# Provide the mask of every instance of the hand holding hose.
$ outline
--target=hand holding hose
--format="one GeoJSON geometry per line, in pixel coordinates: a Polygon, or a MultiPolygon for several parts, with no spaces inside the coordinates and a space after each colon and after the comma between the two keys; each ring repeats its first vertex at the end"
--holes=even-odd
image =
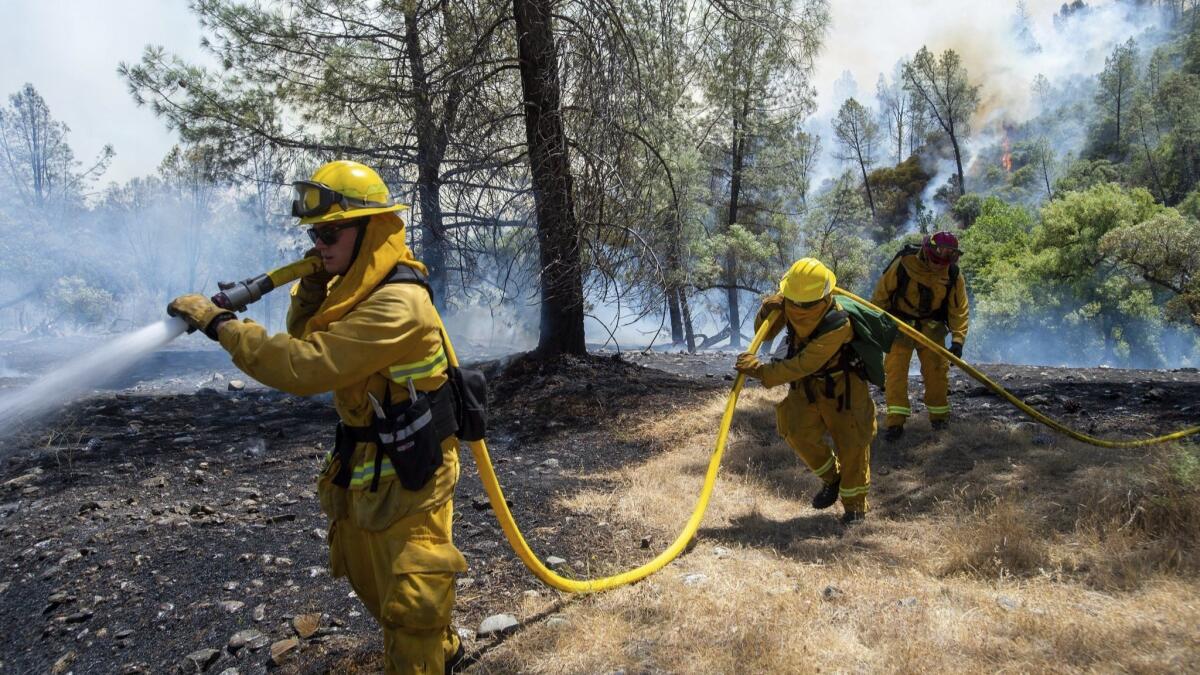
{"type": "Polygon", "coordinates": [[[755,328],[757,329],[762,323],[768,319],[773,312],[778,312],[782,315],[784,308],[784,297],[780,294],[776,294],[765,297],[762,301],[762,304],[755,320],[755,328]]]}
{"type": "MultiPolygon", "coordinates": [[[[307,274],[301,278],[300,283],[304,290],[309,293],[315,294],[326,295],[328,286],[334,275],[326,270],[322,262],[314,271],[307,274]]],[[[305,258],[313,258],[320,262],[320,256],[316,248],[311,248],[305,254],[305,258]]]]}
{"type": "Polygon", "coordinates": [[[178,297],[168,305],[167,313],[171,316],[181,317],[189,324],[189,332],[199,330],[215,342],[218,338],[218,333],[221,323],[237,318],[235,314],[218,306],[208,298],[198,294],[189,294],[178,297]]]}
{"type": "Polygon", "coordinates": [[[761,372],[763,365],[756,355],[749,353],[743,353],[738,356],[735,366],[736,371],[752,378],[761,379],[761,372]]]}

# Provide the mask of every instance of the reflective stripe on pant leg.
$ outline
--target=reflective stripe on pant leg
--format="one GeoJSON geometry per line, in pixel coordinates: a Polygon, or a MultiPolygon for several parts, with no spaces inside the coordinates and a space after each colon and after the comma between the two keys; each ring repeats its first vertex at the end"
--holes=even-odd
{"type": "Polygon", "coordinates": [[[911,413],[911,409],[907,407],[893,406],[888,406],[885,421],[885,427],[903,427],[911,413]]]}
{"type": "MultiPolygon", "coordinates": [[[[841,469],[840,499],[847,510],[867,511],[867,497],[870,486],[870,446],[876,432],[875,406],[866,383],[856,376],[851,374],[850,406],[841,411],[837,410],[836,401],[828,401],[822,408],[822,414],[828,425],[834,442],[841,469]]],[[[839,377],[838,394],[844,391],[845,384],[839,377]]]]}
{"type": "Polygon", "coordinates": [[[888,409],[886,426],[903,426],[907,418],[911,414],[908,391],[908,373],[914,347],[912,340],[901,335],[896,338],[884,361],[885,375],[885,399],[888,409]]]}
{"type": "Polygon", "coordinates": [[[797,454],[811,471],[825,482],[830,483],[837,479],[839,470],[837,460],[832,450],[821,441],[825,431],[818,407],[821,397],[818,395],[818,403],[809,404],[801,390],[792,390],[785,399],[776,406],[777,428],[788,444],[797,454]]]}

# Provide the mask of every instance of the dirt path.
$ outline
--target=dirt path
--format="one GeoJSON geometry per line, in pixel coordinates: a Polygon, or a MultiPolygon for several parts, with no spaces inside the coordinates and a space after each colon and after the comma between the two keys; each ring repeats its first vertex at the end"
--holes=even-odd
{"type": "MultiPolygon", "coordinates": [[[[522,629],[502,638],[468,639],[479,672],[750,671],[816,658],[833,669],[882,668],[931,658],[908,637],[946,646],[927,666],[953,671],[952,651],[965,649],[970,667],[998,666],[1010,653],[1024,669],[1058,669],[1056,657],[1077,668],[1196,666],[1199,647],[1183,627],[1196,625],[1195,537],[1187,544],[1188,510],[1163,511],[1154,499],[1175,489],[1178,504],[1195,500],[1195,483],[1173,482],[1180,453],[1119,455],[1068,444],[1028,426],[968,382],[955,380],[953,404],[963,414],[952,435],[933,438],[919,419],[904,444],[875,451],[875,522],[845,537],[831,515],[814,513],[805,505],[814,483],[773,433],[769,391],[749,390],[709,516],[694,551],[645,583],[593,598],[565,598],[539,585],[514,558],[495,523],[469,458],[457,495],[456,537],[472,568],[460,582],[455,622],[469,638],[484,617],[506,611],[522,619],[522,629]]],[[[267,670],[269,644],[291,638],[315,614],[319,626],[284,660],[283,672],[372,671],[379,636],[343,581],[328,578],[313,478],[334,418],[327,402],[255,390],[230,393],[221,380],[190,394],[134,393],[108,394],[72,408],[68,416],[5,441],[0,474],[0,556],[8,570],[0,582],[0,622],[12,646],[0,659],[0,672],[135,672],[267,670]]],[[[522,529],[540,555],[565,558],[564,569],[581,577],[609,573],[644,561],[667,544],[690,511],[727,386],[729,355],[695,357],[633,356],[675,374],[607,358],[563,361],[549,368],[521,364],[493,382],[496,427],[489,440],[500,477],[522,529]]],[[[1172,428],[1196,419],[1200,379],[1195,373],[1010,369],[996,373],[1025,395],[1042,392],[1050,412],[1102,433],[1172,428]]]]}

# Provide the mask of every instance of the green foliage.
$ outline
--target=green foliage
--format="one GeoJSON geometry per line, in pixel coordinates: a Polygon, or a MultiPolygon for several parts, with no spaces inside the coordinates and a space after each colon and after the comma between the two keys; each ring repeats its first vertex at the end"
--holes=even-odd
{"type": "MultiPolygon", "coordinates": [[[[1009,204],[995,197],[990,197],[979,202],[979,214],[970,227],[959,235],[963,255],[959,263],[976,297],[989,298],[1002,289],[1011,285],[1010,281],[1018,263],[1024,258],[1031,248],[1034,220],[1032,214],[1022,206],[1009,204]]],[[[966,195],[960,203],[971,197],[979,198],[974,195],[966,195]]]]}
{"type": "Polygon", "coordinates": [[[971,118],[980,102],[980,86],[971,84],[960,55],[950,48],[937,57],[924,46],[904,68],[906,88],[914,97],[922,102],[945,134],[953,149],[958,169],[953,187],[959,196],[966,193],[960,146],[962,141],[969,135],[971,118]]]}
{"type": "Polygon", "coordinates": [[[1099,243],[1100,251],[1131,267],[1143,278],[1156,284],[1170,293],[1166,308],[1170,317],[1200,326],[1200,222],[1173,209],[1166,209],[1143,221],[1114,228],[1103,235],[1099,243]]]}
{"type": "Polygon", "coordinates": [[[1200,75],[1177,71],[1165,79],[1159,92],[1155,104],[1166,132],[1162,139],[1160,151],[1168,158],[1164,183],[1171,186],[1172,201],[1176,201],[1195,188],[1200,180],[1200,75]]]}
{"type": "MultiPolygon", "coordinates": [[[[984,328],[983,349],[1002,358],[1017,358],[1011,351],[1030,335],[1055,335],[1065,346],[1058,353],[1080,357],[1087,362],[1161,364],[1162,311],[1147,280],[1119,256],[1117,241],[1125,243],[1147,229],[1162,226],[1161,218],[1174,212],[1157,204],[1146,189],[1125,189],[1115,184],[1098,184],[1084,191],[1062,193],[1041,209],[1040,222],[1026,209],[992,197],[984,200],[979,218],[961,237],[965,255],[960,262],[973,296],[972,324],[984,328]]],[[[1046,349],[1048,345],[1032,343],[1020,349],[1046,349]]]]}
{"type": "Polygon", "coordinates": [[[859,167],[869,207],[874,217],[877,209],[868,174],[875,162],[877,149],[880,139],[880,129],[874,119],[875,115],[853,98],[849,98],[842,105],[834,122],[834,131],[840,145],[840,152],[835,156],[839,159],[854,163],[859,167]]]}
{"type": "Polygon", "coordinates": [[[868,281],[872,245],[864,236],[870,221],[870,215],[852,174],[848,172],[839,177],[830,190],[818,196],[806,217],[801,229],[804,248],[801,256],[815,257],[823,261],[834,271],[843,287],[851,289],[863,289],[868,281]]]}
{"type": "Polygon", "coordinates": [[[895,167],[878,169],[870,173],[868,181],[873,190],[875,201],[875,225],[871,234],[873,239],[878,242],[891,240],[915,215],[914,211],[917,202],[931,179],[930,175],[922,168],[920,159],[914,155],[895,167]]]}
{"type": "Polygon", "coordinates": [[[1054,191],[1056,195],[1072,192],[1085,191],[1097,185],[1121,182],[1122,175],[1120,166],[1107,159],[1092,160],[1080,159],[1069,164],[1062,175],[1054,184],[1054,191]]]}
{"type": "Polygon", "coordinates": [[[82,169],[66,139],[69,129],[63,122],[54,119],[45,101],[31,84],[27,84],[9,97],[9,106],[0,110],[0,177],[5,178],[10,190],[0,209],[19,209],[22,220],[44,219],[48,222],[65,218],[69,211],[80,208],[83,200],[83,191],[93,179],[105,170],[114,153],[111,146],[104,146],[94,165],[88,169],[82,169]]]}
{"type": "Polygon", "coordinates": [[[1162,211],[1164,207],[1155,203],[1151,194],[1141,187],[1126,191],[1118,185],[1109,183],[1096,185],[1083,192],[1071,192],[1047,204],[1042,211],[1042,225],[1035,245],[1044,251],[1042,258],[1046,270],[1055,278],[1078,279],[1090,275],[1097,266],[1105,262],[1105,256],[1099,249],[1099,239],[1112,229],[1139,223],[1162,211]]]}
{"type": "Polygon", "coordinates": [[[1175,208],[1182,214],[1194,220],[1200,220],[1200,190],[1192,190],[1175,208]]]}
{"type": "Polygon", "coordinates": [[[1096,103],[1104,115],[1093,129],[1089,152],[1091,157],[1123,157],[1127,149],[1128,119],[1138,78],[1136,66],[1137,47],[1132,37],[1127,42],[1117,45],[1106,61],[1104,69],[1099,76],[1096,103]]]}
{"type": "Polygon", "coordinates": [[[982,213],[984,201],[978,194],[970,193],[959,198],[954,205],[952,211],[956,219],[966,228],[970,228],[982,213]]]}
{"type": "Polygon", "coordinates": [[[727,324],[734,329],[745,319],[732,288],[758,288],[773,281],[790,260],[785,259],[795,240],[786,234],[795,231],[789,216],[802,212],[808,184],[809,156],[815,142],[800,127],[813,104],[809,87],[781,86],[782,82],[807,82],[813,54],[828,19],[827,7],[821,2],[794,3],[789,0],[772,0],[740,8],[741,16],[719,16],[699,55],[704,66],[700,81],[706,103],[706,133],[699,143],[711,169],[709,178],[711,211],[703,217],[710,233],[698,269],[716,285],[717,260],[721,261],[720,284],[727,290],[727,324]]]}
{"type": "Polygon", "coordinates": [[[76,275],[58,278],[46,293],[46,302],[63,317],[82,327],[95,327],[113,320],[117,304],[112,293],[76,275]]]}

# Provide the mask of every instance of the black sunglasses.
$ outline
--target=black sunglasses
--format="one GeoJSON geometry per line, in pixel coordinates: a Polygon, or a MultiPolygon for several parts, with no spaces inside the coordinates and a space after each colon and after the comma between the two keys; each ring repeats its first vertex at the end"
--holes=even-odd
{"type": "Polygon", "coordinates": [[[336,244],[339,239],[341,231],[347,229],[355,227],[361,224],[361,219],[356,219],[336,224],[310,228],[305,231],[314,245],[319,242],[329,246],[336,244]]]}
{"type": "Polygon", "coordinates": [[[809,309],[821,304],[825,302],[827,298],[823,297],[814,301],[802,302],[797,302],[788,300],[791,304],[801,309],[809,309]]]}

